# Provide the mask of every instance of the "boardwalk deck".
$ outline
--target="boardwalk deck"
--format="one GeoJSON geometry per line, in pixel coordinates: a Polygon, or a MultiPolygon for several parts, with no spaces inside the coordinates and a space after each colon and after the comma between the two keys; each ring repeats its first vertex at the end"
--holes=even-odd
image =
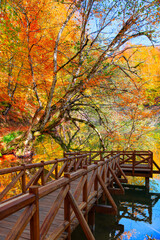
{"type": "MultiPolygon", "coordinates": [[[[95,206],[95,209],[99,212],[109,212],[113,214],[117,214],[117,207],[110,193],[117,194],[125,192],[120,182],[121,181],[127,181],[126,177],[124,173],[134,176],[142,171],[147,177],[152,175],[151,157],[153,156],[150,153],[144,157],[145,151],[142,155],[138,154],[142,158],[135,162],[135,154],[127,153],[119,154],[111,152],[106,152],[102,158],[102,152],[94,152],[91,157],[91,153],[76,154],[72,156],[68,154],[65,158],[60,160],[59,163],[63,163],[58,168],[57,160],[44,163],[30,165],[26,165],[25,169],[35,169],[38,165],[39,169],[34,175],[27,184],[25,179],[24,166],[8,170],[9,174],[10,173],[16,172],[19,177],[15,181],[15,177],[9,186],[12,187],[22,176],[22,196],[0,203],[0,240],[23,239],[29,239],[33,240],[44,239],[52,240],[59,239],[70,239],[71,233],[79,223],[81,225],[86,235],[87,239],[95,239],[88,228],[87,220],[89,211],[95,206]],[[110,204],[109,206],[101,205],[97,204],[98,200],[103,195],[103,200],[107,198],[110,204]],[[44,177],[44,168],[45,164],[51,165],[50,171],[44,177]],[[47,183],[47,179],[53,172],[56,179],[47,183]],[[33,187],[30,186],[37,184],[40,178],[43,186],[33,187]],[[117,183],[117,188],[113,187],[113,182],[117,183]],[[25,193],[29,187],[30,187],[30,193],[25,193]],[[119,180],[118,176],[122,176],[123,179],[119,180]],[[134,160],[134,166],[131,160],[134,160]]],[[[4,190],[0,195],[2,199],[9,190],[8,185],[6,190],[4,190]]],[[[7,170],[1,170],[0,169],[0,174],[5,174],[7,170]]]]}
{"type": "MultiPolygon", "coordinates": [[[[55,190],[57,191],[53,192],[46,196],[40,199],[39,203],[40,215],[40,227],[44,221],[44,220],[52,205],[60,191],[61,190],[55,190]]],[[[24,210],[19,210],[19,211],[0,221],[0,240],[4,240],[9,233],[12,229],[18,218],[24,210]]],[[[46,238],[59,227],[60,224],[63,224],[64,220],[64,206],[62,205],[59,210],[56,217],[55,217],[54,221],[51,226],[46,237],[46,238]]],[[[19,239],[23,240],[28,239],[30,239],[30,228],[29,223],[19,239]]],[[[73,231],[79,224],[78,220],[77,219],[73,213],[72,219],[74,219],[74,220],[71,226],[71,231],[73,231]]],[[[75,182],[71,183],[71,192],[74,194],[76,187],[77,186],[79,181],[77,179],[75,182]]],[[[90,209],[97,200],[97,198],[93,198],[88,205],[88,212],[90,209]]],[[[60,239],[66,239],[67,235],[67,233],[65,233],[60,236],[60,239]]],[[[79,205],[82,204],[82,193],[78,202],[79,205]]],[[[102,194],[102,192],[100,188],[99,191],[99,198],[102,194]]],[[[92,194],[94,190],[92,187],[92,194]]],[[[87,177],[89,178],[91,174],[87,177]]]]}

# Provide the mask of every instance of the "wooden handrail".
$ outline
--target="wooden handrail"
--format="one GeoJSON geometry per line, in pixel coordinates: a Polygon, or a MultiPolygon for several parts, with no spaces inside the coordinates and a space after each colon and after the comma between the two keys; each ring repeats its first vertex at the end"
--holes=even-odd
{"type": "MultiPolygon", "coordinates": [[[[92,158],[92,160],[98,156],[102,152],[90,151],[85,151],[85,154],[70,156],[69,156],[66,158],[57,159],[57,160],[48,161],[44,162],[44,164],[44,166],[49,165],[56,163],[58,159],[58,164],[59,163],[62,162],[66,162],[67,160],[71,160],[76,158],[80,158],[88,156],[90,156],[90,153],[96,153],[92,158]]],[[[17,172],[23,170],[23,166],[15,166],[17,167],[13,167],[4,169],[0,169],[0,175],[6,174],[14,172],[17,172]]],[[[117,156],[119,154],[122,155],[132,155],[133,153],[133,151],[112,151],[113,154],[117,154],[117,155],[114,155],[110,158],[113,158],[117,156]]],[[[42,163],[34,163],[32,164],[26,164],[25,167],[26,169],[30,169],[40,167],[42,167],[43,165],[42,163]]],[[[150,155],[151,151],[134,151],[137,156],[144,155],[150,155]]],[[[110,151],[103,151],[103,153],[110,153],[110,151]]],[[[66,153],[66,155],[69,154],[71,155],[75,153],[66,153]]],[[[104,158],[106,158],[105,156],[104,158]]]]}
{"type": "MultiPolygon", "coordinates": [[[[64,221],[58,228],[55,233],[50,234],[49,239],[55,236],[56,239],[65,229],[71,235],[71,228],[70,230],[71,223],[76,216],[79,221],[85,234],[88,239],[94,239],[94,237],[88,226],[87,222],[88,202],[95,196],[97,200],[100,196],[98,191],[101,191],[100,187],[101,185],[104,192],[109,200],[115,212],[118,210],[107,188],[110,182],[106,183],[106,180],[109,169],[111,172],[110,181],[112,182],[114,178],[122,190],[122,188],[120,184],[115,175],[119,170],[116,164],[119,164],[119,156],[115,157],[108,159],[99,159],[102,161],[95,161],[95,163],[90,165],[89,166],[85,165],[80,169],[74,172],[69,172],[64,174],[64,176],[54,181],[50,182],[45,185],[40,187],[32,186],[27,194],[13,200],[10,200],[6,203],[2,203],[0,206],[0,215],[2,219],[21,209],[27,207],[23,212],[28,214],[22,214],[16,223],[12,230],[8,236],[8,239],[14,239],[15,235],[18,238],[23,231],[27,223],[30,221],[30,230],[31,234],[30,239],[32,240],[45,239],[49,229],[59,209],[64,201],[64,221]],[[45,218],[41,226],[41,230],[39,227],[39,199],[57,190],[60,189],[60,191],[56,199],[53,203],[51,208],[45,218]],[[70,191],[70,186],[71,182],[75,181],[76,179],[80,179],[75,190],[73,194],[70,191]],[[82,201],[79,205],[78,200],[82,193],[82,201]],[[91,176],[89,180],[88,178],[89,172],[91,176]],[[72,206],[73,211],[69,210],[72,206]],[[85,211],[84,217],[82,211],[85,211]],[[94,184],[94,190],[92,189],[94,184]],[[18,223],[21,221],[21,224],[18,223]]],[[[29,187],[30,183],[35,181],[36,182],[40,177],[43,170],[42,163],[40,169],[39,169],[26,187],[29,187]]],[[[86,163],[86,159],[81,157],[82,158],[78,158],[77,167],[80,166],[83,161],[86,163]]],[[[65,168],[66,162],[61,169],[65,168]]],[[[62,173],[63,169],[59,172],[62,173]]],[[[57,164],[57,160],[56,163],[51,164],[57,164]]]]}
{"type": "Polygon", "coordinates": [[[22,179],[22,193],[25,193],[28,188],[32,185],[35,185],[41,177],[41,184],[44,185],[46,184],[48,179],[54,171],[53,177],[56,179],[60,178],[66,170],[70,172],[71,171],[75,171],[79,168],[84,168],[82,167],[86,165],[94,167],[91,162],[97,162],[104,161],[109,162],[118,157],[121,159],[121,156],[123,156],[123,160],[120,161],[120,165],[125,163],[128,164],[132,163],[132,175],[134,175],[136,166],[143,163],[148,161],[148,165],[153,173],[153,164],[155,164],[153,161],[153,153],[150,151],[97,151],[99,152],[93,151],[88,151],[82,152],[71,153],[67,153],[63,155],[66,157],[45,162],[30,164],[14,167],[6,169],[0,169],[0,175],[15,172],[19,172],[17,177],[12,180],[10,184],[6,187],[0,195],[0,200],[4,197],[12,187],[14,187],[18,180],[22,179]],[[26,182],[26,170],[29,170],[33,168],[40,168],[31,179],[27,184],[26,182]],[[44,173],[44,166],[53,165],[45,177],[44,173]],[[137,161],[135,157],[139,157],[143,159],[137,161]],[[99,155],[99,160],[93,160],[99,155]],[[105,156],[104,153],[109,153],[110,155],[105,156]],[[64,163],[59,168],[59,164],[64,163]],[[104,155],[102,158],[102,154],[104,155]]]}
{"type": "MultiPolygon", "coordinates": [[[[0,196],[0,200],[4,198],[11,188],[14,187],[17,182],[21,177],[22,179],[21,190],[24,195],[31,185],[35,185],[40,178],[41,178],[41,185],[45,185],[48,179],[54,171],[54,178],[57,179],[61,177],[66,170],[72,171],[76,171],[78,168],[82,168],[87,163],[87,158],[91,155],[86,153],[78,156],[68,156],[65,158],[57,159],[45,162],[36,163],[32,164],[22,164],[21,166],[13,167],[6,169],[1,169],[0,171],[0,175],[2,175],[10,173],[18,173],[18,177],[12,179],[11,183],[1,192],[0,196]],[[39,169],[29,181],[30,182],[26,183],[26,178],[28,171],[32,169],[37,169],[35,168],[39,168],[39,169]],[[45,171],[45,166],[51,165],[52,163],[53,165],[51,169],[47,174],[47,176],[44,175],[45,171]],[[22,175],[21,171],[22,172],[24,173],[22,175]],[[75,166],[73,169],[73,165],[75,166]]],[[[7,200],[8,202],[8,199],[4,200],[6,201],[7,200]]]]}
{"type": "Polygon", "coordinates": [[[35,199],[35,195],[34,194],[30,194],[28,193],[24,195],[16,198],[16,199],[11,200],[5,203],[1,203],[0,206],[0,220],[12,214],[29,205],[30,204],[34,203],[35,199]]]}
{"type": "Polygon", "coordinates": [[[58,189],[64,186],[70,182],[67,178],[63,177],[61,178],[56,180],[56,181],[48,183],[48,184],[39,188],[39,198],[41,198],[58,189]]]}
{"type": "MultiPolygon", "coordinates": [[[[20,217],[7,237],[8,240],[14,239],[19,237],[23,231],[26,225],[30,220],[30,239],[33,240],[45,239],[48,233],[48,239],[57,239],[63,231],[67,231],[69,237],[71,233],[71,225],[76,216],[85,234],[88,239],[95,239],[89,228],[86,220],[91,201],[97,203],[103,191],[104,197],[108,197],[108,199],[112,206],[105,207],[105,212],[107,207],[114,215],[117,211],[117,207],[110,193],[118,191],[124,194],[124,190],[118,177],[118,174],[122,175],[126,181],[127,179],[121,167],[121,159],[125,163],[133,163],[132,172],[135,173],[137,164],[144,165],[144,162],[148,162],[149,164],[154,163],[153,159],[152,152],[148,151],[98,151],[81,152],[64,154],[65,158],[40,163],[24,165],[12,168],[9,168],[8,172],[5,168],[0,170],[1,175],[6,173],[19,172],[15,180],[14,178],[9,187],[13,185],[23,176],[23,190],[29,188],[29,192],[16,198],[0,204],[0,220],[1,220],[25,207],[24,213],[20,217]],[[59,189],[56,199],[53,202],[51,208],[47,214],[40,228],[39,223],[39,201],[38,200],[59,189]],[[64,219],[55,231],[49,233],[48,230],[54,220],[56,215],[63,203],[64,219]],[[24,178],[26,171],[34,168],[36,172],[29,182],[27,184],[24,178]],[[72,194],[70,187],[75,180],[79,181],[72,194]],[[44,167],[50,165],[51,169],[47,173],[44,177],[44,167]],[[40,177],[44,186],[30,186],[36,184],[40,177]],[[48,182],[47,181],[53,172],[55,176],[56,180],[48,182]],[[118,188],[113,188],[113,182],[117,183],[118,188]]],[[[97,204],[97,208],[101,209],[97,204]]]]}
{"type": "MultiPolygon", "coordinates": [[[[23,170],[23,166],[15,166],[17,167],[13,167],[2,169],[0,169],[0,175],[11,173],[23,170]]],[[[46,165],[50,165],[56,163],[57,161],[58,160],[58,162],[64,162],[68,160],[69,158],[70,160],[75,158],[75,156],[73,156],[69,157],[60,159],[49,161],[44,162],[45,167],[46,165]]],[[[41,162],[39,163],[26,164],[25,167],[26,169],[30,169],[40,167],[44,166],[43,165],[41,162]]],[[[83,154],[79,156],[76,156],[76,158],[80,158],[82,157],[89,156],[89,154],[83,154]]]]}

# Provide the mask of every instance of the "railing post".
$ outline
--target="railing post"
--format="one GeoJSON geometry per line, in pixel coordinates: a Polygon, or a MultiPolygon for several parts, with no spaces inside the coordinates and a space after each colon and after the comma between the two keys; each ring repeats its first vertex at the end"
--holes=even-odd
{"type": "Polygon", "coordinates": [[[104,165],[104,169],[103,173],[102,178],[105,184],[106,182],[106,164],[105,159],[103,159],[104,165]]]}
{"type": "MultiPolygon", "coordinates": [[[[96,204],[98,204],[98,181],[97,177],[96,175],[94,182],[94,191],[96,191],[97,193],[97,197],[96,204]]],[[[95,162],[97,166],[97,169],[94,171],[98,171],[98,162],[95,162]]]]}
{"type": "Polygon", "coordinates": [[[111,151],[111,157],[113,157],[113,151],[111,151]]]}
{"type": "Polygon", "coordinates": [[[145,183],[146,191],[149,192],[149,177],[145,177],[145,183]]]}
{"type": "Polygon", "coordinates": [[[117,163],[120,167],[120,154],[122,153],[119,153],[117,157],[116,166],[116,173],[118,170],[118,178],[121,178],[121,173],[120,173],[118,168],[117,170],[117,163]]]}
{"type": "Polygon", "coordinates": [[[154,152],[150,151],[151,158],[150,163],[151,161],[151,178],[153,175],[153,153],[154,152]]]}
{"type": "Polygon", "coordinates": [[[135,156],[136,158],[135,154],[135,150],[133,151],[132,162],[132,174],[134,177],[135,167],[135,156]]]}
{"type": "Polygon", "coordinates": [[[100,161],[103,161],[102,154],[101,150],[100,152],[99,150],[100,157],[100,161]]]}
{"type": "Polygon", "coordinates": [[[81,165],[81,170],[83,166],[83,162],[85,158],[83,157],[82,156],[80,167],[81,165]]]}
{"type": "MultiPolygon", "coordinates": [[[[105,160],[103,157],[104,164],[104,168],[102,176],[102,179],[105,185],[106,185],[107,169],[105,160]]],[[[104,192],[103,192],[102,197],[102,201],[105,205],[106,200],[106,196],[104,192]]]]}
{"type": "Polygon", "coordinates": [[[109,169],[113,167],[113,157],[110,162],[108,164],[108,172],[109,186],[111,188],[113,188],[113,181],[111,171],[109,169]]]}
{"type": "Polygon", "coordinates": [[[30,221],[30,239],[33,240],[39,240],[40,238],[40,234],[39,219],[39,199],[38,186],[31,186],[29,189],[29,193],[30,193],[35,195],[35,202],[36,210],[32,217],[30,221]]]}
{"type": "Polygon", "coordinates": [[[78,158],[76,158],[76,156],[74,156],[74,171],[76,171],[76,162],[78,162],[78,158]],[[77,161],[76,161],[77,160],[77,161]]]}
{"type": "Polygon", "coordinates": [[[113,170],[116,170],[116,166],[117,156],[116,156],[113,161],[113,170]]]}
{"type": "Polygon", "coordinates": [[[41,162],[43,166],[42,167],[43,169],[41,175],[41,185],[44,186],[45,184],[44,171],[44,161],[41,161],[41,162]]]}
{"type": "Polygon", "coordinates": [[[90,152],[89,155],[90,153],[89,158],[89,165],[91,165],[91,150],[90,152]]]}
{"type": "MultiPolygon", "coordinates": [[[[70,202],[67,194],[64,200],[64,220],[69,222],[69,225],[66,230],[68,234],[67,238],[65,239],[70,240],[71,240],[71,209],[70,202]]],[[[70,173],[66,172],[65,174],[64,172],[64,177],[69,178],[70,178],[70,173]]]]}
{"type": "Polygon", "coordinates": [[[123,152],[123,163],[124,165],[125,154],[124,149],[123,152]]]}
{"type": "Polygon", "coordinates": [[[55,179],[58,179],[58,161],[56,157],[55,159],[56,163],[54,164],[56,164],[55,171],[55,179]]]}
{"type": "Polygon", "coordinates": [[[64,170],[64,172],[68,172],[68,164],[69,162],[67,157],[65,157],[66,159],[66,166],[64,170]]]}
{"type": "Polygon", "coordinates": [[[21,165],[23,168],[24,174],[23,172],[22,179],[22,193],[26,193],[26,169],[25,164],[21,164],[21,165]]]}

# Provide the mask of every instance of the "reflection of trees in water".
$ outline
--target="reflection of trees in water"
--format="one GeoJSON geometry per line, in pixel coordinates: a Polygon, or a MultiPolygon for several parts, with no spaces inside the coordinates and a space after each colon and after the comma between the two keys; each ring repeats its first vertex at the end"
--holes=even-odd
{"type": "MultiPolygon", "coordinates": [[[[96,213],[95,235],[95,239],[99,240],[127,240],[133,238],[133,240],[136,235],[136,229],[132,229],[129,231],[124,232],[124,226],[118,222],[123,218],[130,219],[134,221],[145,222],[152,224],[152,209],[160,198],[160,193],[147,193],[144,186],[139,186],[129,185],[125,184],[125,195],[118,195],[113,197],[118,207],[118,216],[96,213]]],[[[73,239],[80,240],[87,240],[80,228],[74,232],[73,239]]],[[[146,237],[146,240],[153,238],[146,237]]]]}
{"type": "Polygon", "coordinates": [[[97,213],[96,216],[96,223],[95,228],[96,226],[95,233],[95,239],[106,240],[110,240],[119,239],[119,238],[122,234],[124,231],[124,225],[118,223],[120,222],[116,219],[116,216],[108,215],[97,213]]]}
{"type": "Polygon", "coordinates": [[[136,235],[136,231],[137,230],[133,229],[132,230],[124,232],[123,235],[122,235],[118,238],[115,239],[119,240],[128,240],[132,238],[130,237],[134,237],[136,235]]]}
{"type": "Polygon", "coordinates": [[[110,240],[114,239],[121,240],[121,239],[125,240],[129,239],[135,235],[136,235],[136,231],[137,230],[133,229],[130,231],[124,232],[124,227],[121,223],[120,225],[119,222],[122,218],[130,219],[134,221],[145,222],[152,224],[152,209],[158,201],[160,198],[160,194],[156,193],[147,193],[145,187],[143,186],[126,185],[125,190],[125,195],[123,195],[115,196],[114,198],[118,207],[118,215],[116,216],[101,215],[97,214],[97,218],[96,229],[97,233],[96,234],[96,239],[106,240],[110,240]]]}
{"type": "Polygon", "coordinates": [[[129,186],[129,188],[127,189],[125,189],[125,195],[117,197],[116,200],[117,206],[118,204],[119,211],[117,216],[117,220],[119,220],[122,218],[128,218],[135,221],[140,221],[147,222],[151,224],[152,222],[152,209],[160,198],[160,194],[158,193],[147,193],[144,187],[142,186],[129,186]]]}

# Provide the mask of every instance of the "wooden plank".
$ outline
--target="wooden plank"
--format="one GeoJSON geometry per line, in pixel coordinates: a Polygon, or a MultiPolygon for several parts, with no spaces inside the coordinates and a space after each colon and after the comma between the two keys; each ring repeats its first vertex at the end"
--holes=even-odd
{"type": "Polygon", "coordinates": [[[55,181],[53,181],[44,186],[43,185],[40,189],[39,187],[39,197],[41,198],[53,192],[53,191],[57,191],[55,190],[59,189],[69,183],[71,181],[68,179],[63,177],[55,181]]]}
{"type": "MultiPolygon", "coordinates": [[[[0,222],[1,227],[0,228],[0,236],[3,235],[4,235],[6,239],[6,237],[10,232],[16,223],[16,221],[12,222],[9,222],[7,218],[5,222],[4,220],[0,222]]],[[[29,239],[30,239],[30,234],[28,233],[30,233],[29,229],[24,229],[23,233],[22,233],[20,238],[23,237],[29,239]]],[[[16,220],[18,220],[17,218],[16,220]]]]}
{"type": "Polygon", "coordinates": [[[26,226],[35,212],[36,210],[36,208],[34,204],[31,204],[33,205],[27,207],[23,212],[9,234],[7,235],[6,240],[15,240],[19,239],[19,238],[21,235],[26,226]]]}
{"type": "Polygon", "coordinates": [[[77,186],[74,193],[74,197],[76,200],[77,201],[78,200],[81,193],[83,187],[86,181],[87,177],[88,176],[83,176],[77,186]]]}
{"type": "Polygon", "coordinates": [[[55,201],[46,217],[41,227],[40,232],[40,237],[42,240],[46,238],[45,237],[51,225],[51,224],[55,217],[67,193],[69,189],[69,185],[63,187],[55,201]]]}
{"type": "Polygon", "coordinates": [[[63,232],[69,225],[69,222],[67,221],[65,221],[59,225],[54,231],[54,232],[51,233],[49,237],[46,238],[46,240],[57,240],[63,232]]]}

